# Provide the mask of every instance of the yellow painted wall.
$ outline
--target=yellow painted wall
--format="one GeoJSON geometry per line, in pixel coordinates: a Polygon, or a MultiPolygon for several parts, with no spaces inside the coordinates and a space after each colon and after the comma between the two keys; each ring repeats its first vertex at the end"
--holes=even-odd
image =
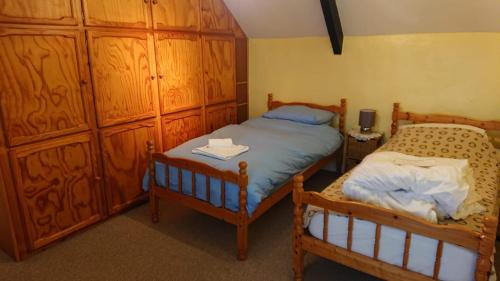
{"type": "Polygon", "coordinates": [[[266,93],[273,92],[276,99],[288,101],[306,101],[324,104],[338,103],[341,97],[346,97],[348,101],[347,128],[357,127],[358,113],[361,108],[372,108],[377,110],[377,128],[389,134],[392,102],[401,102],[403,110],[427,113],[441,113],[456,114],[483,119],[500,119],[500,33],[452,33],[448,34],[424,34],[346,37],[344,41],[344,50],[342,56],[334,56],[328,37],[273,39],[250,39],[250,114],[253,118],[266,111],[266,93]]]}

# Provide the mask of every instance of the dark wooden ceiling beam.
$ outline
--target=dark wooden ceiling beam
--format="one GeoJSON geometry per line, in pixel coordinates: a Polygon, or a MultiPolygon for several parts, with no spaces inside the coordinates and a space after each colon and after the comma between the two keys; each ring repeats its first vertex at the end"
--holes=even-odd
{"type": "Polygon", "coordinates": [[[333,50],[335,54],[342,54],[343,40],[343,33],[339,14],[336,2],[336,0],[320,0],[325,20],[333,50]]]}

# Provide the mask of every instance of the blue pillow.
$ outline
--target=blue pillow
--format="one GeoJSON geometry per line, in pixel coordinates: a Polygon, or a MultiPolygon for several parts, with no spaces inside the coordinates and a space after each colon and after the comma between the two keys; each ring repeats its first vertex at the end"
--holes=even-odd
{"type": "Polygon", "coordinates": [[[265,113],[263,117],[271,119],[280,119],[303,123],[308,124],[315,125],[330,124],[334,116],[334,113],[327,111],[318,109],[314,109],[306,106],[298,105],[294,105],[292,106],[282,106],[270,111],[265,113]]]}

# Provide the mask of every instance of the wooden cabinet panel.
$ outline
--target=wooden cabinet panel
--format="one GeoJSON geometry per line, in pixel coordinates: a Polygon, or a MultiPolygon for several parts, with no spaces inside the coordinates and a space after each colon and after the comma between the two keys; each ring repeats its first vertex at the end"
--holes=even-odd
{"type": "Polygon", "coordinates": [[[142,179],[147,167],[147,156],[146,141],[151,140],[157,141],[158,133],[157,122],[153,119],[104,129],[100,131],[102,153],[105,178],[105,183],[109,212],[115,213],[145,198],[145,193],[142,188],[142,179]]]}
{"type": "Polygon", "coordinates": [[[233,100],[235,99],[235,57],[234,38],[226,37],[204,36],[203,39],[203,57],[204,79],[204,86],[206,103],[207,105],[233,100]]]}
{"type": "Polygon", "coordinates": [[[199,36],[195,34],[186,34],[160,33],[156,34],[157,42],[156,46],[157,48],[157,67],[159,80],[159,91],[161,112],[162,114],[199,107],[203,106],[203,93],[201,59],[201,41],[199,36]]]}
{"type": "Polygon", "coordinates": [[[149,6],[150,6],[149,1],[145,0],[82,0],[82,4],[85,18],[85,24],[91,26],[118,26],[122,27],[145,28],[150,27],[149,6]]]}
{"type": "Polygon", "coordinates": [[[202,114],[201,110],[192,110],[190,111],[166,115],[162,117],[163,143],[163,150],[168,150],[173,148],[191,139],[195,138],[204,134],[204,130],[202,114]]]}
{"type": "Polygon", "coordinates": [[[85,130],[89,128],[90,105],[90,87],[86,85],[88,69],[84,53],[83,33],[72,31],[45,31],[7,29],[0,31],[0,54],[2,58],[0,62],[0,102],[5,130],[8,142],[11,146],[85,130]]]}
{"type": "Polygon", "coordinates": [[[153,84],[150,80],[155,79],[153,63],[150,62],[150,55],[154,49],[151,35],[144,33],[123,32],[117,33],[88,31],[88,33],[92,75],[94,86],[98,124],[102,127],[156,116],[153,101],[153,84]]]}
{"type": "Polygon", "coordinates": [[[171,30],[200,31],[200,0],[157,0],[153,2],[152,10],[153,14],[153,25],[155,29],[171,30]]]}
{"type": "Polygon", "coordinates": [[[77,25],[80,21],[80,4],[78,0],[2,0],[0,3],[0,22],[18,23],[39,24],[70,25],[77,25]]]}
{"type": "Polygon", "coordinates": [[[244,103],[248,103],[248,83],[244,82],[240,83],[238,83],[236,87],[236,97],[237,95],[236,101],[238,105],[244,103]]]}
{"type": "Polygon", "coordinates": [[[233,19],[229,11],[222,0],[200,0],[201,6],[201,30],[207,32],[211,32],[232,33],[232,27],[233,19]]]}
{"type": "Polygon", "coordinates": [[[236,82],[247,82],[248,80],[248,40],[245,38],[239,38],[235,40],[236,66],[236,82]]]}
{"type": "Polygon", "coordinates": [[[207,129],[208,133],[223,127],[230,124],[234,124],[237,122],[236,109],[236,104],[232,103],[220,105],[210,107],[206,109],[206,115],[207,129]]]}
{"type": "Polygon", "coordinates": [[[240,124],[249,119],[248,108],[248,104],[242,104],[237,106],[237,123],[240,124]]]}
{"type": "Polygon", "coordinates": [[[17,189],[18,199],[22,207],[23,216],[30,243],[31,249],[37,249],[78,229],[101,220],[101,193],[96,163],[95,141],[88,132],[81,134],[16,148],[11,151],[11,158],[17,189]]]}

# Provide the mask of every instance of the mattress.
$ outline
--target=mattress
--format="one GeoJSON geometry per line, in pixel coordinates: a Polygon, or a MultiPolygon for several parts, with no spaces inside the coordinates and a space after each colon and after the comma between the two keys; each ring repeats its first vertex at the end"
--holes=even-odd
{"type": "MultiPolygon", "coordinates": [[[[474,280],[474,276],[477,258],[477,254],[471,250],[451,244],[443,243],[443,248],[439,276],[439,280],[457,281],[474,280]]],[[[432,277],[437,249],[438,241],[421,235],[412,234],[407,269],[432,277]]],[[[379,250],[378,259],[387,263],[398,266],[402,266],[405,244],[406,232],[398,229],[387,226],[381,226],[379,250]]],[[[376,225],[371,222],[353,218],[352,251],[369,257],[373,257],[375,239],[376,225]]],[[[348,218],[340,215],[329,214],[328,231],[328,235],[327,242],[343,248],[347,248],[348,224],[348,218]]],[[[312,217],[309,224],[309,231],[311,235],[319,239],[323,239],[323,213],[316,212],[312,217]]]]}
{"type": "MultiPolygon", "coordinates": [[[[343,139],[338,130],[328,125],[311,125],[285,120],[261,118],[256,118],[237,125],[230,125],[217,130],[210,134],[193,139],[165,153],[169,157],[187,159],[207,164],[220,170],[227,170],[238,173],[238,163],[245,160],[248,165],[247,171],[249,178],[247,204],[247,212],[250,217],[260,203],[294,175],[302,171],[319,160],[333,153],[341,146],[343,139]],[[249,151],[229,160],[225,161],[191,153],[192,149],[206,145],[209,139],[218,139],[220,138],[232,138],[233,143],[249,146],[249,151]]],[[[239,187],[234,183],[225,183],[225,207],[235,212],[239,210],[239,187]]],[[[221,183],[220,179],[210,178],[210,203],[217,207],[221,207],[221,183]]],[[[206,180],[203,174],[195,174],[195,197],[201,200],[206,200],[206,180]]],[[[182,170],[182,193],[192,196],[191,171],[182,170]]],[[[165,175],[166,168],[162,163],[157,163],[155,168],[157,184],[161,187],[166,188],[165,175]]],[[[169,188],[178,192],[178,169],[174,167],[168,167],[169,175],[169,188]]],[[[144,190],[148,190],[149,177],[147,173],[144,178],[144,190]]]]}

